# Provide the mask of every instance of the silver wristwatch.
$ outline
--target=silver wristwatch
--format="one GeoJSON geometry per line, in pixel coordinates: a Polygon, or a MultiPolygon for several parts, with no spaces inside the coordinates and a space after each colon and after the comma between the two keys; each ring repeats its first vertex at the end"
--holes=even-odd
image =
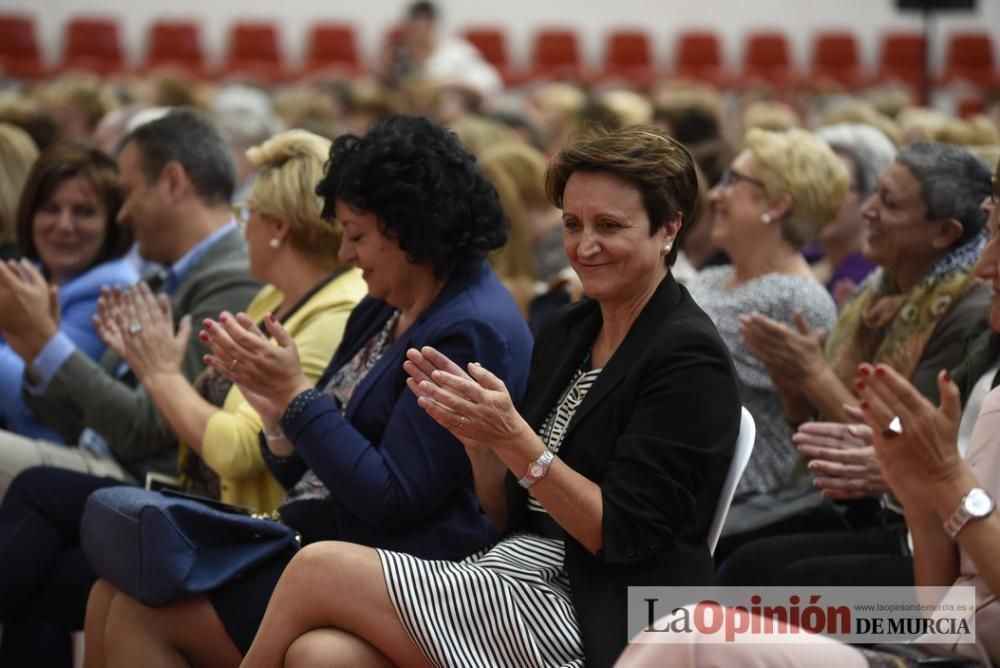
{"type": "Polygon", "coordinates": [[[952,539],[956,539],[959,533],[969,521],[987,517],[994,511],[996,504],[991,495],[985,490],[981,488],[972,488],[962,499],[958,507],[948,520],[944,524],[944,529],[952,539]]]}
{"type": "Polygon", "coordinates": [[[518,480],[518,484],[527,489],[546,475],[548,469],[554,458],[553,453],[546,448],[536,461],[529,464],[526,475],[518,480]]]}

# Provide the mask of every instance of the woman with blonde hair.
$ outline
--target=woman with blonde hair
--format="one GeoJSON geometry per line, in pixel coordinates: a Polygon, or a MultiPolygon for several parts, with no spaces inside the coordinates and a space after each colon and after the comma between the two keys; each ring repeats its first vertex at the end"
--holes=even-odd
{"type": "Polygon", "coordinates": [[[733,265],[706,268],[688,285],[693,297],[712,317],[732,353],[742,387],[742,399],[757,424],[757,445],[738,489],[745,492],[768,492],[788,482],[795,456],[777,387],[783,379],[770,377],[760,359],[745,345],[741,333],[741,317],[754,311],[791,324],[796,316],[818,329],[832,326],[837,311],[830,295],[814,277],[799,249],[816,238],[821,229],[837,215],[848,186],[847,168],[824,142],[806,131],[794,129],[778,132],[752,129],[745,137],[745,147],[710,194],[713,241],[730,255],[733,265]]]}
{"type": "Polygon", "coordinates": [[[510,232],[507,244],[489,257],[499,277],[511,291],[523,313],[527,315],[529,304],[535,295],[537,282],[548,282],[567,266],[562,246],[561,217],[558,210],[548,202],[544,190],[547,161],[541,152],[522,142],[506,142],[485,150],[479,160],[484,173],[496,189],[502,206],[510,222],[510,232]]]}
{"type": "Polygon", "coordinates": [[[0,123],[0,165],[3,165],[3,172],[0,178],[0,261],[17,257],[15,222],[17,208],[21,192],[27,179],[28,173],[40,153],[29,135],[18,127],[7,123],[0,123]]]}
{"type": "MultiPolygon", "coordinates": [[[[304,377],[316,382],[340,341],[350,312],[367,291],[359,270],[346,267],[336,258],[341,240],[341,227],[321,219],[322,203],[314,188],[321,178],[331,141],[298,129],[286,132],[248,151],[248,158],[259,170],[247,204],[248,216],[243,224],[247,240],[251,274],[267,284],[246,310],[252,320],[277,319],[298,347],[304,377]]],[[[183,318],[175,335],[168,300],[155,296],[145,283],[126,291],[103,292],[96,323],[104,340],[128,363],[182,444],[179,485],[198,494],[257,509],[272,510],[283,498],[284,490],[267,470],[258,442],[262,419],[234,385],[213,369],[206,369],[192,386],[182,374],[181,365],[191,328],[190,317],[183,318]]],[[[95,490],[122,482],[57,468],[37,467],[16,476],[0,508],[0,562],[16,566],[16,577],[0,580],[0,620],[6,627],[0,654],[0,663],[14,665],[44,664],[68,665],[68,633],[83,627],[83,613],[89,590],[95,579],[80,550],[78,526],[87,496],[95,490]]],[[[100,650],[96,643],[88,643],[87,653],[100,650]]]]}

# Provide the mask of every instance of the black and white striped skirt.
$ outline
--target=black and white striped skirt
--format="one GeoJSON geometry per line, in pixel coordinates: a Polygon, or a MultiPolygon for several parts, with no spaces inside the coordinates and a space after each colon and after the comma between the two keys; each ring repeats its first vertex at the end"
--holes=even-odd
{"type": "Polygon", "coordinates": [[[459,562],[423,560],[409,555],[378,549],[390,597],[404,626],[431,663],[443,667],[483,667],[514,666],[526,668],[583,667],[583,650],[564,563],[565,550],[562,541],[527,533],[516,533],[493,546],[459,562]]]}

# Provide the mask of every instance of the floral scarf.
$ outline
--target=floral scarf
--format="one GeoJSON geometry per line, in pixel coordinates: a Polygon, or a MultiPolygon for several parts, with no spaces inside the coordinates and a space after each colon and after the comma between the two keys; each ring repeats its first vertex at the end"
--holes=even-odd
{"type": "Polygon", "coordinates": [[[973,268],[985,244],[985,233],[980,233],[939,260],[921,282],[906,294],[901,294],[894,278],[881,268],[876,269],[862,285],[856,297],[845,306],[827,341],[826,356],[839,379],[849,386],[856,375],[857,365],[863,362],[887,364],[906,378],[912,377],[923,355],[924,350],[938,323],[954,303],[978,284],[973,268]]]}

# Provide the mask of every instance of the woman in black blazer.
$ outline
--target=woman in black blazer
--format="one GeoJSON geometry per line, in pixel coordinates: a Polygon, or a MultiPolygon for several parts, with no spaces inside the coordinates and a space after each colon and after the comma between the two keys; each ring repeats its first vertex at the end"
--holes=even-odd
{"type": "Polygon", "coordinates": [[[288,565],[244,666],[307,665],[309,661],[338,656],[354,665],[571,666],[610,666],[627,644],[628,586],[711,585],[713,568],[706,537],[739,430],[740,404],[732,362],[711,321],[669,274],[683,224],[691,215],[698,189],[692,159],[685,149],[655,128],[631,128],[589,137],[561,152],[549,168],[546,187],[551,201],[563,210],[564,247],[589,299],[567,308],[545,327],[536,344],[527,395],[518,414],[502,381],[475,362],[463,370],[431,347],[410,351],[405,366],[420,406],[464,443],[473,467],[477,496],[492,521],[506,532],[497,544],[458,563],[427,561],[398,553],[327,542],[306,548],[288,565]]]}

